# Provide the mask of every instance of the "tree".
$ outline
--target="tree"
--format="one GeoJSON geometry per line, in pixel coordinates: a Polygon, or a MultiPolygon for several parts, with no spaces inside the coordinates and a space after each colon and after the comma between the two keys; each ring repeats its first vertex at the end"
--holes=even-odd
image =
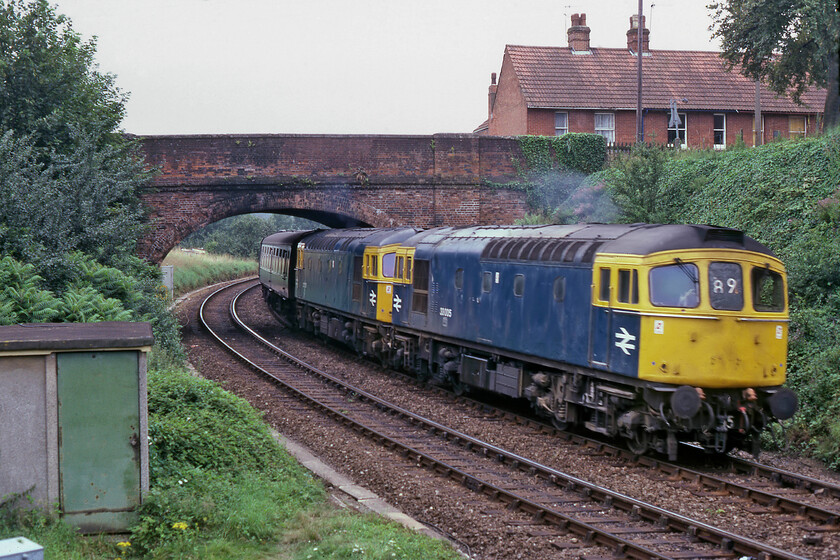
{"type": "Polygon", "coordinates": [[[113,75],[100,73],[94,59],[95,39],[84,43],[65,16],[57,14],[46,0],[0,0],[0,192],[3,202],[0,212],[0,251],[34,265],[50,287],[59,289],[74,272],[66,264],[66,254],[78,250],[105,264],[117,266],[132,254],[143,225],[138,189],[147,184],[149,177],[132,143],[117,129],[124,113],[125,95],[116,88],[113,75]]]}
{"type": "Polygon", "coordinates": [[[185,248],[202,248],[211,253],[229,255],[237,257],[254,259],[258,258],[260,242],[263,238],[280,230],[289,229],[301,230],[306,229],[314,229],[324,226],[306,219],[285,215],[247,214],[230,217],[211,224],[187,236],[180,244],[185,248]]]}
{"type": "Polygon", "coordinates": [[[116,131],[124,115],[125,95],[116,87],[113,75],[100,73],[94,59],[96,48],[95,39],[83,42],[66,17],[56,13],[46,0],[0,0],[0,115],[0,129],[13,131],[18,136],[30,136],[35,146],[65,152],[73,143],[73,126],[82,123],[95,126],[101,133],[100,140],[109,141],[115,139],[108,135],[116,131]]]}
{"type": "Polygon", "coordinates": [[[840,124],[840,97],[838,93],[838,48],[840,44],[840,16],[835,2],[827,0],[728,0],[708,5],[714,12],[713,36],[722,39],[723,57],[731,68],[739,66],[745,76],[762,81],[780,95],[790,95],[797,103],[807,88],[814,86],[827,88],[828,93],[824,109],[824,128],[840,124]]]}
{"type": "Polygon", "coordinates": [[[622,221],[630,223],[638,222],[657,223],[666,223],[672,221],[660,182],[668,156],[662,147],[635,144],[629,155],[623,155],[616,160],[611,176],[607,176],[607,183],[614,202],[620,211],[622,221]]]}
{"type": "Polygon", "coordinates": [[[95,40],[83,42],[66,17],[57,14],[46,0],[0,0],[0,202],[0,254],[12,260],[0,262],[0,281],[16,262],[25,268],[30,281],[13,285],[0,282],[0,322],[71,320],[89,321],[129,319],[151,321],[157,344],[178,357],[181,353],[177,322],[167,310],[160,283],[160,271],[134,255],[137,237],[146,228],[138,190],[148,185],[150,176],[133,142],[120,132],[126,96],[116,87],[113,75],[100,73],[94,59],[95,40]]]}

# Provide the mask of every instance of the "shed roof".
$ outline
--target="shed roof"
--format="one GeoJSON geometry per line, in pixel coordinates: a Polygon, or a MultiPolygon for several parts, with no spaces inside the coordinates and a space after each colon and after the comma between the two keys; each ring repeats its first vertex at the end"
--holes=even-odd
{"type": "MultiPolygon", "coordinates": [[[[573,109],[636,109],[637,76],[636,55],[627,49],[609,48],[592,48],[586,53],[576,53],[568,47],[553,47],[506,45],[505,55],[510,58],[528,108],[573,109]]],[[[755,82],[740,74],[737,69],[727,72],[718,52],[697,51],[653,50],[643,56],[643,107],[650,109],[670,109],[670,99],[688,100],[677,104],[680,110],[731,110],[753,112],[755,107],[755,82]]],[[[802,106],[787,98],[781,98],[763,85],[761,91],[761,111],[788,113],[822,113],[827,90],[812,88],[802,96],[802,106]]]]}
{"type": "Polygon", "coordinates": [[[150,322],[97,322],[95,323],[41,323],[23,324],[0,327],[0,352],[78,350],[128,348],[137,348],[151,346],[154,341],[150,322]]]}

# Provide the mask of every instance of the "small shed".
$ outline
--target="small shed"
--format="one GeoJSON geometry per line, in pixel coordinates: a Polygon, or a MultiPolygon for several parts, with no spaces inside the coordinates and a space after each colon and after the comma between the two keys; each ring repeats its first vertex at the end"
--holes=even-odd
{"type": "Polygon", "coordinates": [[[101,322],[88,323],[26,324],[0,327],[0,502],[17,494],[27,494],[36,506],[48,508],[57,503],[64,520],[84,532],[123,532],[136,520],[136,509],[149,489],[146,358],[153,342],[150,323],[101,322]]]}

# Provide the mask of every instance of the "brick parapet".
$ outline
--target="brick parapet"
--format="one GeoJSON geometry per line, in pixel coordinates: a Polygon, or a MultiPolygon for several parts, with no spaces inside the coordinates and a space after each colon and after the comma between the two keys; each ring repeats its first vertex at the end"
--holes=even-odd
{"type": "Polygon", "coordinates": [[[515,138],[452,134],[440,134],[431,136],[340,136],[290,135],[158,136],[141,138],[148,165],[160,168],[160,173],[142,199],[150,209],[150,232],[138,243],[141,256],[157,263],[188,234],[216,221],[234,215],[257,212],[275,212],[307,217],[331,227],[354,225],[389,226],[408,225],[424,227],[511,223],[528,212],[524,192],[491,185],[517,181],[515,160],[521,160],[521,150],[515,138]]]}
{"type": "Polygon", "coordinates": [[[514,180],[515,170],[511,162],[520,150],[515,138],[496,138],[459,134],[438,134],[429,136],[352,135],[228,135],[148,136],[140,139],[147,163],[161,172],[154,182],[154,186],[194,184],[227,186],[240,182],[259,184],[285,184],[303,181],[351,184],[392,184],[404,182],[419,184],[439,183],[466,184],[488,181],[514,180]]]}

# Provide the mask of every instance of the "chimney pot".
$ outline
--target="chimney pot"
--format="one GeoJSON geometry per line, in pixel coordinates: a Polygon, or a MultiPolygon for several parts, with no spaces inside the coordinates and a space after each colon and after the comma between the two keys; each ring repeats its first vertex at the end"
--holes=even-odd
{"type": "Polygon", "coordinates": [[[572,51],[579,52],[588,52],[590,49],[590,28],[586,26],[586,14],[573,14],[571,17],[571,26],[567,31],[568,45],[572,51]]]}
{"type": "MultiPolygon", "coordinates": [[[[634,53],[638,51],[639,16],[637,14],[630,16],[630,29],[626,32],[627,40],[627,48],[634,53]]],[[[644,27],[645,23],[645,16],[643,15],[641,19],[642,47],[642,53],[649,52],[649,30],[644,27]]]]}
{"type": "Polygon", "coordinates": [[[497,74],[495,72],[491,74],[491,84],[488,90],[488,120],[492,119],[494,105],[496,97],[498,87],[496,83],[497,78],[497,74]]]}

